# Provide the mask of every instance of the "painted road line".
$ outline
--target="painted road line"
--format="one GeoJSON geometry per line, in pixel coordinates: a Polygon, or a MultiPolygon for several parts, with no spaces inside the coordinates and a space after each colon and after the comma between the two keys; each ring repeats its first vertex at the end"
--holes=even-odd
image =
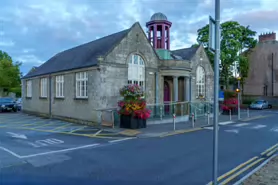
{"type": "Polygon", "coordinates": [[[109,143],[121,142],[122,141],[133,139],[134,138],[122,138],[124,139],[120,139],[109,141],[109,143]]]}
{"type": "Polygon", "coordinates": [[[241,127],[246,126],[251,124],[249,123],[241,123],[233,125],[235,127],[241,127]]]}
{"type": "Polygon", "coordinates": [[[175,131],[170,133],[164,134],[158,137],[166,137],[175,135],[180,134],[188,133],[196,131],[202,130],[205,128],[197,128],[193,129],[183,130],[175,131]]]}
{"type": "Polygon", "coordinates": [[[265,125],[257,125],[253,127],[250,128],[253,129],[260,129],[268,126],[265,125]]]}
{"type": "Polygon", "coordinates": [[[258,119],[269,117],[274,115],[266,115],[264,116],[257,116],[249,118],[243,119],[240,121],[248,121],[258,119]]]}
{"type": "Polygon", "coordinates": [[[232,121],[226,121],[224,122],[220,122],[219,125],[226,125],[231,124],[236,122],[232,121]]]}
{"type": "Polygon", "coordinates": [[[37,126],[31,128],[40,128],[51,125],[58,124],[55,122],[51,122],[53,123],[48,123],[37,126]]]}
{"type": "Polygon", "coordinates": [[[264,162],[257,167],[242,178],[240,180],[233,184],[234,185],[240,185],[248,178],[252,175],[254,174],[264,166],[275,157],[278,155],[273,155],[273,156],[264,161],[264,162]]]}
{"type": "Polygon", "coordinates": [[[58,127],[54,127],[56,128],[50,130],[54,131],[59,130],[59,129],[68,127],[69,126],[74,124],[71,123],[69,123],[58,127]]]}
{"type": "Polygon", "coordinates": [[[263,152],[261,153],[261,157],[262,156],[269,152],[273,150],[277,147],[278,147],[278,143],[276,144],[271,147],[267,149],[263,152]]]}
{"type": "Polygon", "coordinates": [[[246,171],[248,170],[260,162],[264,160],[265,160],[265,158],[261,158],[257,160],[252,163],[236,173],[225,180],[221,183],[219,184],[221,185],[225,185],[227,184],[238,176],[242,174],[246,171]]]}
{"type": "Polygon", "coordinates": [[[97,131],[95,134],[92,134],[95,136],[102,132],[102,130],[97,131]]]}
{"type": "MultiPolygon", "coordinates": [[[[254,157],[243,163],[239,165],[235,168],[231,170],[219,177],[218,177],[217,181],[220,181],[229,176],[241,168],[252,162],[257,159],[258,159],[257,155],[256,157],[254,157]]],[[[211,182],[207,185],[212,185],[212,182],[211,182]]]]}
{"type": "Polygon", "coordinates": [[[276,148],[274,149],[265,155],[268,157],[272,155],[277,152],[278,148],[276,148]]]}
{"type": "Polygon", "coordinates": [[[68,133],[71,133],[85,129],[87,126],[85,126],[75,129],[72,130],[68,133]]]}
{"type": "Polygon", "coordinates": [[[35,157],[39,156],[52,154],[66,152],[80,149],[89,148],[95,147],[101,145],[98,143],[95,144],[85,145],[77,147],[64,149],[60,150],[51,151],[47,152],[40,153],[28,155],[23,156],[19,155],[12,151],[6,148],[0,146],[0,149],[11,154],[12,155],[20,159],[35,157]]]}

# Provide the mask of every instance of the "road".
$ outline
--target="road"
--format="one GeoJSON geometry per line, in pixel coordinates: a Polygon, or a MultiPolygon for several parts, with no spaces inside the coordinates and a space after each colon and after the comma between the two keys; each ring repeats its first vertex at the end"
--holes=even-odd
{"type": "MultiPolygon", "coordinates": [[[[134,139],[128,138],[124,138],[94,137],[94,135],[83,135],[66,134],[64,130],[59,129],[69,127],[57,125],[62,123],[54,122],[50,122],[55,125],[54,129],[61,132],[53,132],[53,128],[38,131],[38,126],[23,129],[22,124],[26,126],[32,125],[32,118],[16,116],[22,122],[16,122],[9,116],[0,115],[0,160],[1,174],[0,183],[5,184],[31,182],[34,184],[102,184],[129,184],[164,185],[168,184],[179,185],[184,184],[193,185],[203,185],[209,183],[212,177],[212,128],[210,127],[194,132],[163,137],[134,139]]],[[[278,125],[275,121],[278,117],[277,111],[262,111],[264,118],[238,122],[227,125],[221,125],[219,131],[219,176],[226,173],[241,164],[256,156],[260,156],[261,152],[278,143],[278,125]]],[[[229,180],[227,175],[221,179],[222,181],[233,182],[239,179],[243,174],[229,180]]],[[[80,129],[74,125],[74,129],[80,129]]]]}

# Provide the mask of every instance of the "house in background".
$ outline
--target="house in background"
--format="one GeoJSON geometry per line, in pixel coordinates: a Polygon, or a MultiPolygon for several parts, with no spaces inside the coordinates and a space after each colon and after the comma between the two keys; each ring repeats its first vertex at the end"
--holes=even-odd
{"type": "Polygon", "coordinates": [[[249,73],[247,78],[245,82],[243,91],[244,95],[267,96],[278,96],[278,42],[276,39],[276,33],[266,33],[268,34],[263,34],[259,36],[259,41],[256,47],[249,51],[247,55],[249,59],[249,73]]]}
{"type": "Polygon", "coordinates": [[[170,29],[172,24],[163,13],[155,13],[146,25],[148,29],[148,34],[146,35],[139,23],[134,23],[132,27],[122,31],[73,48],[59,53],[54,56],[35,70],[29,73],[22,78],[23,108],[24,112],[50,116],[58,118],[68,118],[84,122],[99,122],[99,109],[107,109],[117,106],[117,101],[121,98],[118,90],[127,84],[138,84],[146,91],[147,104],[160,104],[181,101],[199,101],[198,97],[202,96],[209,100],[213,97],[213,71],[211,65],[203,47],[201,46],[170,51],[170,29]]]}

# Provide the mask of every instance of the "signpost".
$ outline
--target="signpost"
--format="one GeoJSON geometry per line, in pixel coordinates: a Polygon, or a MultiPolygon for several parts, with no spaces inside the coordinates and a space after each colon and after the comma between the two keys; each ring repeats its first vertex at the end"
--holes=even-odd
{"type": "Polygon", "coordinates": [[[213,52],[215,53],[214,64],[214,100],[213,123],[214,127],[213,134],[213,184],[216,185],[218,184],[217,180],[218,174],[218,126],[219,106],[219,93],[218,95],[219,89],[219,72],[220,52],[220,0],[215,0],[215,20],[213,20],[210,16],[209,19],[209,49],[213,52]]]}

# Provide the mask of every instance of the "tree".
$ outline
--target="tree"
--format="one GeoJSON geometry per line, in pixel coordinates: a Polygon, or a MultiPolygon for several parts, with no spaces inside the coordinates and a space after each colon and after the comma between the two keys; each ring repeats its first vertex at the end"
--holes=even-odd
{"type": "Polygon", "coordinates": [[[12,59],[7,53],[0,50],[0,88],[1,88],[8,94],[9,92],[13,92],[20,96],[21,92],[21,81],[20,77],[21,77],[20,69],[21,63],[19,62],[13,62],[12,59]]]}
{"type": "MultiPolygon", "coordinates": [[[[242,51],[247,49],[252,48],[256,45],[257,41],[253,38],[257,33],[248,28],[250,27],[245,27],[241,25],[235,21],[228,21],[221,24],[221,40],[220,45],[221,49],[220,58],[221,62],[220,69],[220,77],[226,88],[228,89],[229,79],[232,75],[232,67],[236,61],[243,62],[243,64],[239,64],[240,71],[246,71],[246,64],[249,65],[247,60],[247,64],[244,58],[240,60],[240,55],[242,51]]],[[[208,44],[209,38],[209,25],[207,25],[197,31],[198,35],[197,39],[198,43],[202,43],[205,48],[209,58],[212,65],[214,65],[214,55],[208,48],[209,42],[208,44]]],[[[248,75],[248,70],[247,73],[248,75]]]]}

